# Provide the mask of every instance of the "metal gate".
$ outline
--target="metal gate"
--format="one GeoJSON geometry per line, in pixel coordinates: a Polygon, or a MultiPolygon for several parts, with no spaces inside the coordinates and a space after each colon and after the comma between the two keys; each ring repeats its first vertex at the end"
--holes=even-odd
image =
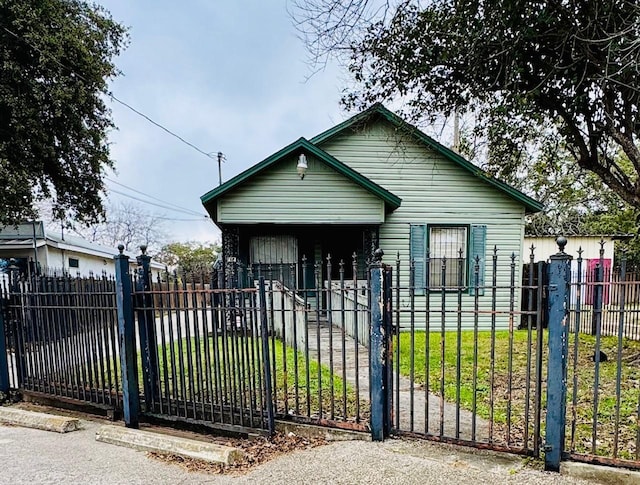
{"type": "Polygon", "coordinates": [[[219,289],[211,275],[183,275],[164,273],[153,283],[144,263],[134,282],[133,300],[136,326],[139,334],[142,396],[142,413],[149,417],[197,423],[237,432],[274,432],[274,417],[272,393],[272,377],[266,315],[264,278],[256,288],[238,289],[219,289]]]}
{"type": "Polygon", "coordinates": [[[257,263],[248,267],[234,264],[227,279],[219,272],[196,274],[163,273],[152,282],[147,268],[148,257],[140,256],[141,270],[132,280],[133,315],[139,338],[143,414],[158,418],[202,423],[219,428],[248,432],[259,430],[273,433],[275,419],[364,431],[368,430],[369,408],[369,292],[366,280],[357,280],[357,261],[333,265],[329,257],[326,264],[269,264],[257,263]],[[315,283],[311,289],[304,286],[311,277],[315,283]],[[345,279],[347,268],[354,277],[345,279]],[[225,288],[228,281],[233,281],[233,288],[225,288]],[[299,288],[289,282],[302,281],[299,288]]]}
{"type": "Polygon", "coordinates": [[[115,281],[107,276],[83,278],[63,274],[19,276],[16,271],[12,271],[0,281],[0,323],[3,327],[4,341],[0,347],[7,360],[6,366],[8,387],[40,397],[88,403],[110,410],[119,409],[121,399],[115,292],[115,281]]]}
{"type": "Polygon", "coordinates": [[[542,283],[543,263],[530,262],[524,282],[520,273],[521,265],[514,254],[501,255],[496,247],[486,268],[485,282],[482,281],[479,258],[470,265],[462,256],[452,259],[425,260],[426,284],[420,283],[414,263],[404,265],[398,258],[394,267],[383,267],[390,285],[386,303],[392,322],[389,345],[391,372],[392,431],[397,434],[421,436],[433,440],[538,456],[541,448],[541,431],[544,427],[542,406],[545,390],[543,385],[545,341],[542,325],[542,283]],[[465,274],[465,268],[471,268],[471,274],[465,274]]]}

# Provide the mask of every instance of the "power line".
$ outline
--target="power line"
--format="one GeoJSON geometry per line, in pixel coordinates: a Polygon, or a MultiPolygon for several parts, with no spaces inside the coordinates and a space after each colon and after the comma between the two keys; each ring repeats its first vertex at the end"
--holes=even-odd
{"type": "Polygon", "coordinates": [[[159,123],[155,121],[148,116],[133,107],[127,103],[119,99],[109,91],[104,94],[106,94],[113,100],[119,103],[132,111],[145,119],[154,125],[163,130],[167,133],[176,138],[183,143],[211,159],[215,159],[212,153],[208,153],[199,148],[195,145],[189,142],[183,138],[179,135],[173,132],[159,123]]]}
{"type": "MultiPolygon", "coordinates": [[[[220,153],[206,152],[156,121],[127,103],[116,97],[112,92],[105,89],[104,93],[112,99],[148,121],[154,125],[193,149],[211,159],[216,160],[220,153]]],[[[90,84],[90,81],[70,67],[64,64],[52,56],[46,53],[36,46],[32,44],[27,40],[9,29],[3,26],[3,30],[13,36],[41,54],[42,55],[48,58],[80,79],[90,84]]]]}
{"type": "Polygon", "coordinates": [[[187,222],[208,222],[211,220],[207,217],[199,218],[175,218],[158,216],[154,216],[155,219],[170,221],[187,222]]]}
{"type": "Polygon", "coordinates": [[[119,191],[115,189],[111,189],[111,192],[136,200],[143,203],[162,208],[168,210],[177,212],[182,213],[193,216],[200,216],[204,219],[208,219],[210,216],[195,212],[197,211],[179,209],[166,205],[153,202],[119,191]]]}
{"type": "Polygon", "coordinates": [[[108,177],[105,177],[106,180],[117,185],[136,193],[157,201],[174,207],[181,210],[191,212],[194,214],[206,216],[207,215],[202,214],[197,211],[192,210],[172,203],[143,192],[121,183],[108,177]]]}

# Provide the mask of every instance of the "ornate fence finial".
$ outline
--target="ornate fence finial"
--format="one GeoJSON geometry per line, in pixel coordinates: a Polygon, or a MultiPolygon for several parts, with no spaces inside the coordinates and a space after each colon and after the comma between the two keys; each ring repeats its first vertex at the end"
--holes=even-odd
{"type": "Polygon", "coordinates": [[[142,253],[142,255],[146,255],[147,247],[148,246],[144,244],[140,246],[140,249],[142,253]]]}
{"type": "Polygon", "coordinates": [[[374,252],[373,258],[373,262],[376,263],[381,263],[384,255],[384,252],[381,248],[377,248],[374,252]]]}
{"type": "Polygon", "coordinates": [[[122,255],[125,248],[123,244],[119,244],[117,247],[118,250],[120,255],[122,255]]]}
{"type": "Polygon", "coordinates": [[[559,248],[559,252],[562,253],[566,252],[564,250],[566,246],[568,241],[566,237],[562,236],[559,236],[556,240],[556,242],[559,248]]]}

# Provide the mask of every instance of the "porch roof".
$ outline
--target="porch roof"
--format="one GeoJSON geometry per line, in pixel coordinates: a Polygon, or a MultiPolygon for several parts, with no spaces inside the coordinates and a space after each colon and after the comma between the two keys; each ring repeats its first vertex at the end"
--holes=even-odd
{"type": "Polygon", "coordinates": [[[313,144],[306,139],[302,137],[301,138],[280,150],[221,185],[201,196],[201,202],[212,217],[216,220],[216,203],[218,199],[227,193],[290,155],[303,153],[307,156],[313,156],[317,159],[362,188],[384,202],[385,212],[392,212],[400,206],[401,202],[400,198],[313,144]]]}

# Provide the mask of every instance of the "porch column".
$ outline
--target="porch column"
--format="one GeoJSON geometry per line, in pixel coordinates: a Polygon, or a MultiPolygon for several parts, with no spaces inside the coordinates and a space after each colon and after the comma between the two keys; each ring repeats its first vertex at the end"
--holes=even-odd
{"type": "Polygon", "coordinates": [[[379,227],[375,226],[377,227],[367,228],[363,230],[363,249],[365,260],[365,262],[369,263],[375,260],[375,253],[379,246],[379,227]]]}
{"type": "Polygon", "coordinates": [[[237,262],[239,254],[239,228],[234,226],[230,227],[222,227],[222,250],[224,274],[224,280],[226,288],[232,288],[237,286],[237,262]]]}

